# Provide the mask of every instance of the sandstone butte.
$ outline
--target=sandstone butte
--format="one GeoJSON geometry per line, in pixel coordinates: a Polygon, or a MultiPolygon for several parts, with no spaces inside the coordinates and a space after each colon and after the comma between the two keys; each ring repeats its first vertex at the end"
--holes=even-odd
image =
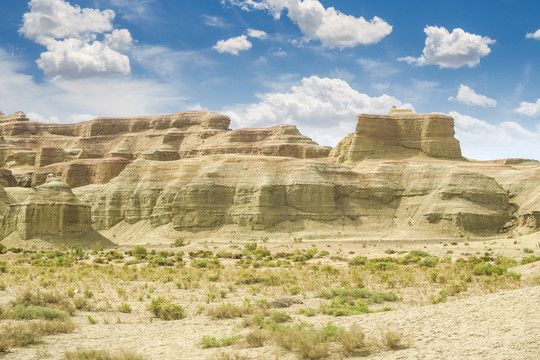
{"type": "Polygon", "coordinates": [[[392,239],[407,240],[490,237],[538,232],[540,225],[540,163],[533,160],[515,159],[476,161],[464,158],[454,134],[454,122],[451,117],[439,114],[423,114],[392,108],[388,116],[358,115],[355,133],[350,134],[333,149],[319,145],[290,125],[280,125],[269,128],[229,130],[229,117],[208,111],[185,112],[168,115],[121,118],[100,118],[76,124],[44,124],[31,121],[21,112],[10,115],[0,114],[0,240],[10,247],[45,247],[59,244],[89,246],[97,241],[106,246],[137,244],[168,244],[177,238],[227,241],[259,239],[264,236],[273,239],[392,239]]]}

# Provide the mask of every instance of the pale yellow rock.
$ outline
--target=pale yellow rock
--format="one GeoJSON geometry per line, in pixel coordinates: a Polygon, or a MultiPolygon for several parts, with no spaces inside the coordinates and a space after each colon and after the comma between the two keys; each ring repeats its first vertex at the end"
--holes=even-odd
{"type": "Polygon", "coordinates": [[[462,159],[459,142],[454,138],[454,122],[451,117],[440,114],[416,114],[411,111],[393,108],[387,116],[362,114],[358,116],[355,133],[350,134],[333,149],[329,156],[337,157],[339,162],[355,162],[364,159],[401,159],[421,155],[439,158],[462,159]]]}
{"type": "Polygon", "coordinates": [[[34,239],[47,240],[55,244],[62,243],[68,245],[89,245],[95,242],[102,242],[102,245],[109,246],[113,244],[103,237],[92,228],[92,222],[90,206],[79,201],[73,193],[68,185],[51,174],[44,185],[33,188],[24,202],[10,205],[5,213],[0,230],[0,238],[14,237],[24,241],[34,239]]]}

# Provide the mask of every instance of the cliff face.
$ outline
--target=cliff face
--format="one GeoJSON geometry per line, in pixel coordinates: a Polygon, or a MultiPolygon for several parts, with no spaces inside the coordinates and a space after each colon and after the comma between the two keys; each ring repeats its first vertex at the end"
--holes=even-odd
{"type": "Polygon", "coordinates": [[[452,118],[437,114],[418,114],[393,108],[388,116],[359,115],[355,133],[349,135],[331,151],[299,133],[294,126],[281,125],[270,128],[229,130],[229,118],[206,111],[131,118],[102,118],[78,124],[56,125],[34,123],[19,114],[0,124],[0,162],[3,166],[0,187],[0,239],[98,239],[99,232],[124,243],[129,233],[131,243],[151,238],[166,243],[180,234],[187,237],[202,233],[213,236],[221,231],[241,237],[304,234],[311,237],[388,238],[439,238],[492,235],[519,231],[534,232],[540,228],[540,163],[531,161],[513,160],[494,162],[474,162],[462,158],[458,141],[454,137],[452,118]]]}
{"type": "Polygon", "coordinates": [[[10,204],[5,212],[0,230],[0,238],[10,237],[25,241],[34,238],[49,239],[56,243],[62,240],[66,240],[73,245],[89,239],[98,241],[103,239],[92,227],[91,209],[89,205],[79,201],[66,183],[62,182],[53,175],[49,175],[45,184],[32,189],[25,201],[20,203],[10,204]]]}
{"type": "Polygon", "coordinates": [[[387,116],[367,115],[363,114],[358,116],[355,133],[349,135],[334,148],[330,156],[337,157],[339,162],[352,162],[367,159],[398,159],[421,155],[438,158],[457,159],[462,159],[459,142],[454,137],[454,122],[451,117],[440,114],[417,114],[407,110],[392,108],[387,116]]]}
{"type": "MultiPolygon", "coordinates": [[[[140,158],[159,161],[168,161],[213,154],[247,154],[271,156],[285,156],[299,158],[318,158],[327,156],[331,148],[320,146],[310,139],[300,134],[294,126],[282,125],[267,129],[251,129],[229,130],[230,119],[222,115],[206,111],[198,111],[159,116],[136,117],[130,118],[101,118],[77,124],[44,124],[26,121],[0,121],[0,167],[11,169],[23,179],[21,185],[30,185],[24,179],[25,174],[45,166],[84,159],[124,158],[131,161],[140,158]]],[[[63,179],[74,186],[90,183],[93,181],[72,181],[63,174],[63,179]]],[[[80,166],[81,162],[74,162],[73,166],[80,166]]],[[[52,171],[58,174],[59,168],[52,171]]],[[[87,168],[92,163],[86,162],[87,168]]]]}

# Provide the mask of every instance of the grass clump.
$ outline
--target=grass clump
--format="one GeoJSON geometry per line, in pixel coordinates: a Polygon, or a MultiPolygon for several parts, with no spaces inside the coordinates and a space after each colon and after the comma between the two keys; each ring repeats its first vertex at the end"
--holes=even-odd
{"type": "Polygon", "coordinates": [[[157,318],[164,320],[179,320],[185,318],[185,314],[182,306],[180,305],[174,304],[171,300],[167,300],[161,297],[157,297],[152,300],[149,306],[149,310],[154,313],[157,318]]]}
{"type": "Polygon", "coordinates": [[[247,303],[241,305],[237,305],[230,303],[222,303],[222,304],[212,307],[207,310],[207,315],[208,315],[215,319],[229,319],[251,314],[253,310],[252,306],[247,303]]]}
{"type": "Polygon", "coordinates": [[[2,314],[2,318],[18,320],[33,320],[38,319],[49,320],[53,320],[57,319],[62,320],[69,318],[70,314],[64,311],[40,306],[35,306],[15,305],[10,309],[2,314]]]}
{"type": "Polygon", "coordinates": [[[274,333],[276,342],[278,345],[288,351],[295,352],[301,359],[320,359],[328,357],[330,350],[330,341],[337,331],[336,327],[332,325],[327,325],[319,329],[314,328],[311,324],[301,323],[290,327],[284,328],[274,333]]]}
{"type": "Polygon", "coordinates": [[[246,336],[246,340],[249,346],[252,347],[261,347],[265,345],[268,341],[270,341],[272,334],[268,331],[264,329],[259,329],[251,332],[246,336]]]}
{"type": "Polygon", "coordinates": [[[105,350],[89,350],[79,349],[72,352],[66,352],[63,360],[144,360],[144,357],[133,352],[123,351],[118,355],[111,355],[109,351],[105,350]]]}
{"type": "Polygon", "coordinates": [[[403,342],[403,336],[401,333],[394,331],[389,331],[385,333],[384,332],[382,338],[382,342],[385,347],[390,350],[398,350],[403,349],[408,347],[409,345],[403,342]]]}
{"type": "Polygon", "coordinates": [[[365,336],[364,332],[357,325],[353,325],[348,329],[340,328],[337,333],[335,337],[335,341],[342,347],[342,351],[345,355],[350,356],[367,356],[371,351],[370,347],[366,345],[365,336]]]}
{"type": "Polygon", "coordinates": [[[24,307],[34,306],[51,308],[64,311],[72,315],[73,315],[76,309],[75,305],[73,304],[67,296],[62,294],[49,291],[48,292],[36,291],[27,290],[18,296],[12,303],[13,306],[19,305],[26,306],[24,307]]]}
{"type": "Polygon", "coordinates": [[[203,336],[202,341],[201,340],[203,349],[204,348],[208,348],[225,347],[230,346],[239,340],[243,336],[239,335],[238,335],[227,338],[216,339],[215,337],[207,336],[203,336]]]}
{"type": "Polygon", "coordinates": [[[75,324],[69,319],[64,320],[56,320],[46,321],[42,320],[29,322],[22,324],[12,324],[4,326],[0,331],[0,353],[6,352],[13,347],[24,347],[42,342],[43,336],[61,333],[71,333],[75,328],[75,324]]]}

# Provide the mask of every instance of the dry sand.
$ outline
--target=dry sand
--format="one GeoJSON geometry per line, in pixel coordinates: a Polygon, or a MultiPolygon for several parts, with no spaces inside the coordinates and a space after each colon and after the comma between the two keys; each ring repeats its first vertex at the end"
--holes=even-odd
{"type": "MultiPolygon", "coordinates": [[[[380,338],[381,332],[389,329],[399,331],[410,346],[402,350],[376,352],[365,359],[540,359],[540,286],[536,285],[514,290],[507,290],[480,296],[472,296],[434,305],[421,306],[408,304],[393,311],[342,317],[319,315],[307,318],[297,314],[300,304],[287,309],[295,321],[306,321],[321,325],[330,322],[338,326],[348,327],[354,324],[359,325],[369,338],[380,338]]],[[[222,338],[238,334],[245,335],[251,330],[243,327],[241,319],[213,320],[206,315],[195,315],[193,307],[188,309],[188,318],[169,322],[152,318],[142,302],[130,315],[117,312],[78,312],[74,319],[79,326],[72,334],[46,336],[44,343],[26,348],[16,348],[1,358],[6,360],[33,359],[62,359],[65,352],[79,349],[108,349],[115,353],[122,349],[133,351],[150,359],[208,359],[217,353],[241,354],[251,359],[297,359],[295,355],[272,345],[250,349],[243,341],[223,349],[202,349],[201,338],[206,335],[222,338]],[[94,325],[89,323],[86,315],[90,315],[98,322],[94,325]]],[[[514,244],[515,239],[501,239],[490,241],[471,241],[469,245],[446,245],[436,242],[429,243],[401,244],[401,249],[420,248],[436,255],[441,254],[451,249],[456,257],[490,246],[498,254],[513,256],[521,252],[523,244],[533,245],[537,239],[524,237],[517,240],[520,244],[514,244]]],[[[522,273],[524,278],[540,277],[540,261],[511,269],[522,273]]],[[[385,244],[384,246],[368,247],[364,252],[372,252],[367,256],[380,256],[385,250],[396,245],[385,244]]],[[[363,250],[359,242],[342,243],[343,253],[355,250],[359,253],[363,250]]],[[[202,298],[205,294],[195,290],[188,296],[202,298]]],[[[272,243],[267,246],[275,250],[286,244],[272,243]]],[[[14,294],[3,294],[3,303],[14,294]]],[[[324,249],[324,243],[317,243],[318,249],[324,249]]],[[[339,359],[340,355],[334,354],[331,358],[339,359]]]]}

